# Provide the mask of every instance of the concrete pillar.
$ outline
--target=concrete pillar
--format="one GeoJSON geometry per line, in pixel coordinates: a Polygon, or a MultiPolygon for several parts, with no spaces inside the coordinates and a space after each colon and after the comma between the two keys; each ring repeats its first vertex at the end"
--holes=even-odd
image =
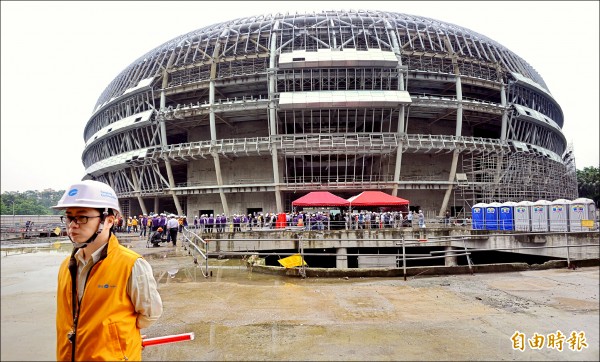
{"type": "Polygon", "coordinates": [[[445,250],[450,252],[451,253],[447,253],[445,259],[445,266],[457,266],[457,257],[449,254],[453,254],[453,247],[451,246],[447,246],[446,245],[445,250]]]}
{"type": "Polygon", "coordinates": [[[145,205],[143,198],[141,196],[141,191],[138,178],[136,172],[134,168],[131,168],[132,179],[134,186],[134,193],[136,196],[142,212],[142,214],[148,214],[145,205]]]}
{"type": "MultiPolygon", "coordinates": [[[[165,156],[164,162],[167,173],[169,184],[169,190],[172,195],[175,206],[178,214],[182,214],[182,209],[178,197],[173,190],[175,186],[174,178],[169,158],[165,156]]],[[[162,87],[160,95],[160,110],[164,111],[166,106],[166,102],[165,89],[168,84],[168,75],[167,70],[172,64],[174,60],[175,52],[173,52],[168,62],[166,67],[163,72],[162,87]]],[[[168,144],[166,134],[166,121],[163,115],[159,120],[161,139],[161,149],[166,151],[168,144]]]]}
{"type": "MultiPolygon", "coordinates": [[[[269,112],[268,110],[269,126],[269,134],[271,137],[271,150],[273,170],[273,180],[275,187],[275,196],[277,213],[284,213],[281,189],[281,184],[279,172],[279,165],[277,147],[273,140],[277,133],[277,120],[276,115],[277,103],[275,99],[276,87],[276,74],[277,40],[278,32],[273,32],[271,39],[271,44],[269,64],[269,70],[267,74],[268,80],[269,112]]],[[[279,28],[279,22],[277,21],[275,28],[279,28]]]]}
{"type": "Polygon", "coordinates": [[[337,248],[336,253],[337,254],[336,259],[336,268],[348,268],[348,264],[347,255],[347,248],[343,247],[339,248],[337,248]]]}
{"type": "MultiPolygon", "coordinates": [[[[501,133],[500,137],[501,141],[505,141],[507,137],[508,108],[505,108],[502,115],[501,132],[501,133]]],[[[501,103],[502,107],[507,107],[507,103],[505,86],[503,82],[502,81],[501,90],[501,103]]]]}
{"type": "Polygon", "coordinates": [[[405,116],[405,105],[402,105],[400,110],[398,132],[398,145],[396,155],[396,159],[394,175],[394,185],[392,189],[392,196],[398,196],[399,178],[400,180],[403,147],[404,131],[405,124],[404,120],[405,116]]]}
{"type": "MultiPolygon", "coordinates": [[[[209,126],[212,143],[216,143],[217,139],[215,106],[215,82],[217,69],[217,65],[219,56],[221,43],[217,42],[214,49],[213,56],[213,60],[210,71],[209,94],[209,126]]],[[[221,186],[223,186],[223,181],[218,153],[214,152],[212,154],[214,162],[216,176],[219,189],[219,194],[223,208],[223,212],[227,215],[229,215],[229,210],[226,196],[221,186]]]]}
{"type": "MultiPolygon", "coordinates": [[[[396,155],[396,160],[394,174],[394,184],[392,190],[392,196],[397,196],[401,171],[403,140],[405,132],[405,105],[403,104],[400,109],[397,134],[399,140],[396,155]]],[[[384,20],[388,34],[392,41],[392,48],[398,60],[398,68],[400,69],[399,76],[399,90],[403,91],[405,90],[404,77],[404,72],[401,55],[400,44],[397,38],[395,26],[394,28],[388,20],[384,20]]]]}
{"type": "MultiPolygon", "coordinates": [[[[454,66],[455,78],[455,84],[457,104],[456,117],[455,137],[458,139],[462,136],[463,108],[462,99],[462,86],[459,67],[457,61],[457,57],[454,53],[452,60],[454,66]]],[[[445,215],[453,188],[454,184],[454,179],[456,174],[459,155],[460,152],[457,148],[454,152],[450,167],[448,182],[448,187],[445,193],[438,215],[439,217],[443,217],[445,215]]],[[[449,52],[452,52],[452,48],[448,45],[449,52]]]]}
{"type": "Polygon", "coordinates": [[[227,215],[230,215],[227,200],[221,186],[223,185],[221,169],[220,165],[220,161],[217,153],[213,151],[212,155],[214,160],[215,169],[217,177],[217,183],[219,186],[219,193],[221,200],[223,208],[223,212],[227,215]]]}
{"type": "Polygon", "coordinates": [[[160,214],[159,207],[159,199],[158,197],[154,197],[154,208],[153,212],[158,213],[160,214]]]}

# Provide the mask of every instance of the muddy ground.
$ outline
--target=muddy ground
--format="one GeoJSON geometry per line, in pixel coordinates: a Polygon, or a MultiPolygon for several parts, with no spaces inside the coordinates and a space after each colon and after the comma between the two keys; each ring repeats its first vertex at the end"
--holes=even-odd
{"type": "MultiPolygon", "coordinates": [[[[142,331],[150,337],[189,332],[195,332],[196,340],[146,348],[143,353],[144,360],[442,360],[599,360],[599,268],[535,270],[511,273],[444,276],[440,277],[382,278],[311,278],[303,279],[260,274],[248,271],[240,260],[211,260],[212,277],[206,279],[182,247],[145,248],[145,242],[135,240],[128,245],[146,256],[153,267],[164,304],[164,314],[156,324],[142,331]],[[526,341],[535,335],[556,335],[558,330],[566,336],[562,351],[546,346],[532,349],[526,341]],[[526,346],[523,351],[514,348],[511,336],[518,331],[524,334],[526,346]],[[572,349],[567,340],[573,331],[578,336],[572,349]]],[[[54,360],[55,333],[54,328],[56,275],[59,262],[67,255],[70,246],[57,244],[51,248],[3,249],[1,259],[1,360],[54,360]]]]}

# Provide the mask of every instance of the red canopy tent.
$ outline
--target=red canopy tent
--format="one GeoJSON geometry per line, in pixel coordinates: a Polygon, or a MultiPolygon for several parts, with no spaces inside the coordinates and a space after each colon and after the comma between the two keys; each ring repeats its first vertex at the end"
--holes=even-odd
{"type": "Polygon", "coordinates": [[[354,207],[359,206],[403,206],[409,204],[409,200],[393,196],[380,191],[365,191],[357,195],[349,198],[350,206],[354,207]]]}
{"type": "Polygon", "coordinates": [[[311,192],[304,196],[292,202],[292,206],[314,207],[323,206],[349,206],[349,201],[326,191],[318,191],[314,192],[311,192]]]}

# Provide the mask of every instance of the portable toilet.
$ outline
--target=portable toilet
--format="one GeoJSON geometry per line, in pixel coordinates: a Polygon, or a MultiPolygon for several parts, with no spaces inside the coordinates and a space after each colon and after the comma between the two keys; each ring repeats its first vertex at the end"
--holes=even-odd
{"type": "Polygon", "coordinates": [[[472,229],[475,230],[484,230],[485,228],[485,209],[488,205],[485,203],[476,203],[472,208],[472,229]]]}
{"type": "Polygon", "coordinates": [[[569,217],[570,231],[584,231],[595,230],[597,227],[595,219],[596,217],[596,208],[593,200],[586,198],[579,198],[572,201],[569,206],[569,217]],[[582,220],[591,220],[591,227],[587,226],[583,227],[582,220]]]}
{"type": "Polygon", "coordinates": [[[502,203],[499,207],[499,230],[515,230],[514,223],[514,209],[517,203],[510,201],[502,203]]]}
{"type": "Polygon", "coordinates": [[[549,224],[548,220],[549,210],[551,202],[546,200],[538,200],[531,205],[531,227],[532,231],[549,231],[549,224]]]}
{"type": "Polygon", "coordinates": [[[550,231],[562,231],[567,232],[569,228],[569,223],[568,218],[569,212],[569,208],[571,201],[564,199],[558,199],[551,202],[549,214],[549,225],[550,231]]]}
{"type": "Polygon", "coordinates": [[[485,209],[485,230],[499,230],[499,209],[501,204],[497,202],[489,203],[485,209]]]}
{"type": "Polygon", "coordinates": [[[514,210],[514,222],[515,230],[520,231],[525,231],[527,232],[531,231],[531,208],[534,202],[528,201],[522,201],[515,204],[514,210]]]}

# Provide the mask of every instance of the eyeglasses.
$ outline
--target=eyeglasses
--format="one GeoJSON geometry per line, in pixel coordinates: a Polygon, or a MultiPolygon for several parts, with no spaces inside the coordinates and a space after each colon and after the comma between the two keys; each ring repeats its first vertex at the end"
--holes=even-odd
{"type": "Polygon", "coordinates": [[[90,218],[99,218],[102,216],[71,216],[65,215],[67,216],[61,216],[61,221],[62,223],[66,223],[68,225],[74,221],[78,224],[86,224],[90,218]]]}

